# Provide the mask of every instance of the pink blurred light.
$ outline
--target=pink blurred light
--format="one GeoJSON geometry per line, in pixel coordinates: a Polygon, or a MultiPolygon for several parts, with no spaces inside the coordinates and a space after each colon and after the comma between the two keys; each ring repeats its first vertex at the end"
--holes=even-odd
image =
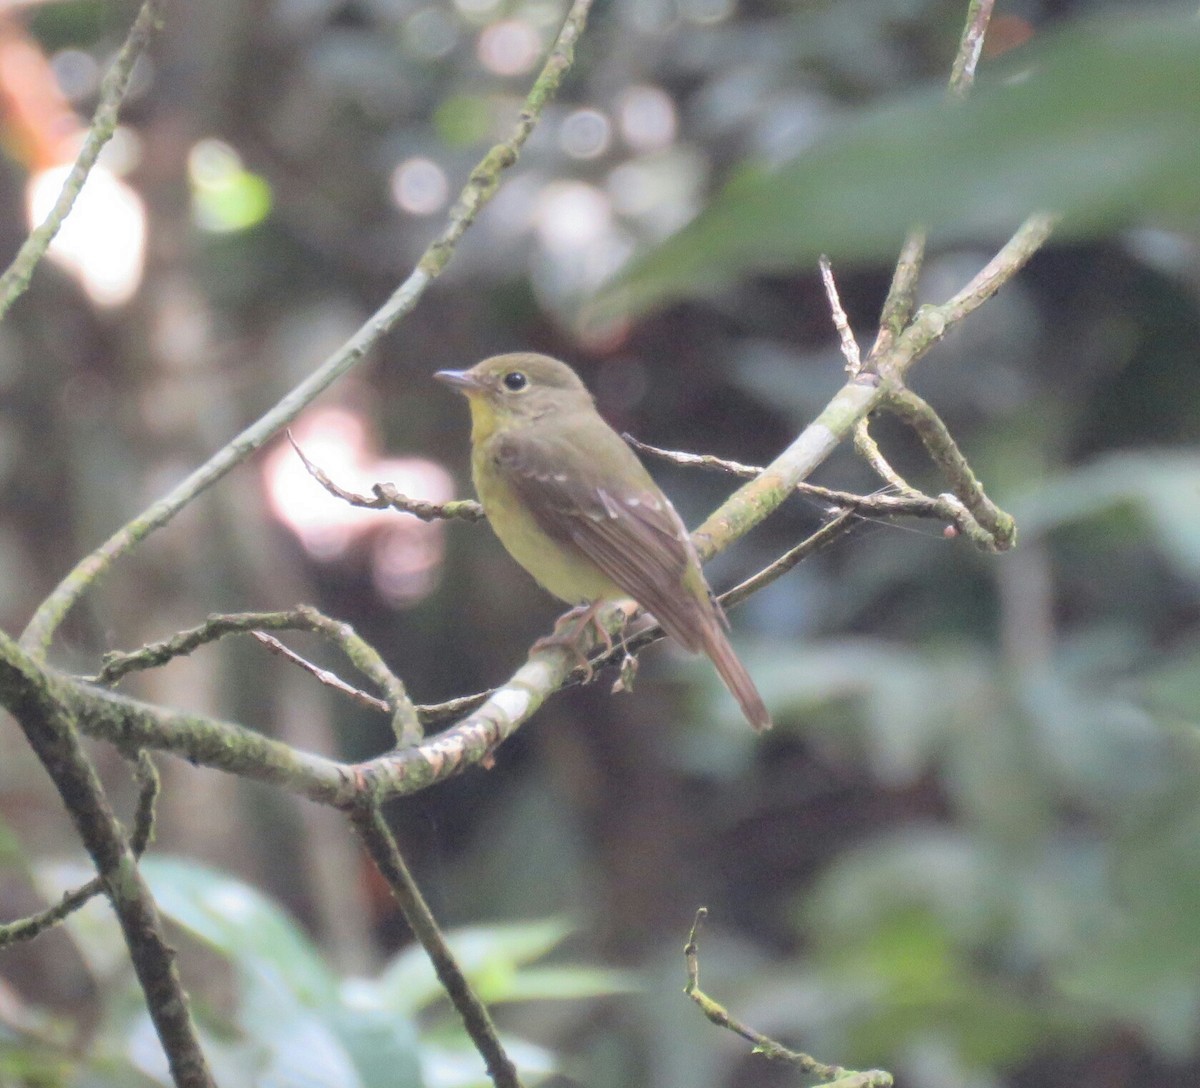
{"type": "Polygon", "coordinates": [[[490,70],[502,76],[513,76],[523,74],[531,70],[540,56],[541,42],[538,32],[531,24],[519,19],[508,19],[493,24],[484,29],[479,38],[476,52],[481,63],[490,70]]]}
{"type": "MultiPolygon", "coordinates": [[[[373,581],[383,597],[396,604],[414,603],[433,590],[445,549],[441,523],[427,523],[403,512],[355,507],[330,495],[309,473],[288,442],[277,444],[264,460],[263,479],[272,511],[299,539],[306,552],[322,563],[338,560],[361,541],[369,539],[373,581]]],[[[345,490],[368,495],[376,483],[391,483],[403,494],[442,503],[454,496],[453,478],[440,464],[424,458],[377,458],[374,437],[364,418],[345,408],[333,407],[312,410],[293,426],[293,437],[310,461],[345,490]]]]}
{"type": "MultiPolygon", "coordinates": [[[[50,245],[48,256],[64,267],[78,280],[94,303],[103,307],[117,306],[129,301],[137,291],[142,279],[146,240],[146,210],[139,195],[102,164],[93,168],[77,198],[74,207],[50,245]]],[[[72,166],[68,164],[48,168],[32,175],[26,188],[28,219],[31,227],[41,224],[52,208],[72,166]]]]}

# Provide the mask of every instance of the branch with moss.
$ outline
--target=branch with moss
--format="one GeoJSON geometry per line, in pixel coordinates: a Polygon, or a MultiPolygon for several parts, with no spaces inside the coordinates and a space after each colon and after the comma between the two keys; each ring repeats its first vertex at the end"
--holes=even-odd
{"type": "Polygon", "coordinates": [[[0,276],[0,322],[4,319],[12,305],[27,289],[33,274],[73,207],[104,146],[116,131],[120,107],[127,93],[135,65],[146,49],[153,34],[161,25],[165,0],[144,0],[126,39],[101,83],[98,103],[80,151],[60,190],[54,204],[44,220],[30,233],[10,265],[0,276]]]}
{"type": "Polygon", "coordinates": [[[280,401],[155,503],[134,518],[75,566],[41,604],[22,635],[22,644],[38,655],[45,655],[59,625],[79,599],[99,582],[115,562],[172,519],[206,489],[214,485],[293,421],[317,396],[356,365],[414,307],[451,258],[461,237],[498,189],[502,172],[514,165],[548,102],[553,98],[573,61],[575,46],[585,26],[592,0],[574,0],[548,57],[535,80],[508,138],[492,147],[472,171],[449,214],[445,229],[427,248],[411,274],[353,336],[280,401]]]}
{"type": "Polygon", "coordinates": [[[688,982],[684,988],[684,993],[695,1002],[709,1021],[730,1031],[753,1044],[753,1052],[769,1060],[781,1061],[794,1066],[802,1073],[816,1077],[826,1082],[832,1088],[892,1088],[894,1081],[891,1074],[882,1070],[860,1072],[821,1062],[809,1055],[789,1048],[735,1018],[719,1003],[705,993],[700,987],[698,943],[699,931],[708,913],[707,908],[702,907],[697,910],[684,951],[688,982]]]}
{"type": "MultiPolygon", "coordinates": [[[[319,633],[338,646],[353,665],[384,692],[385,698],[382,705],[392,716],[392,726],[399,745],[415,743],[421,736],[420,721],[403,683],[388,667],[378,652],[355,632],[350,624],[330,618],[311,606],[302,605],[284,612],[222,614],[211,615],[204,623],[133,651],[108,653],[105,657],[103,666],[92,682],[108,687],[133,671],[159,667],[176,657],[188,655],[201,646],[233,634],[254,634],[264,631],[298,630],[319,633]]],[[[360,696],[364,694],[343,683],[342,689],[360,696]]]]}
{"type": "Polygon", "coordinates": [[[81,746],[75,713],[39,672],[33,659],[9,656],[0,661],[0,701],[10,711],[34,752],[49,772],[79,836],[91,858],[120,925],[152,1021],[161,1042],[175,1083],[182,1088],[213,1088],[214,1083],[196,1033],[183,987],[153,898],[140,873],[133,850],[110,807],[95,770],[81,746]]]}
{"type": "MultiPolygon", "coordinates": [[[[104,881],[99,875],[79,887],[65,892],[56,904],[34,915],[8,923],[0,925],[0,950],[8,945],[31,940],[60,922],[105,891],[104,881]]],[[[155,817],[155,805],[160,789],[160,782],[156,769],[145,751],[138,753],[134,765],[134,775],[139,788],[137,805],[130,837],[130,848],[134,858],[140,858],[152,840],[155,817]]]]}
{"type": "Polygon", "coordinates": [[[442,986],[457,1011],[468,1033],[484,1060],[489,1076],[496,1088],[521,1088],[521,1083],[514,1064],[505,1051],[486,1006],[475,993],[453,955],[376,804],[368,802],[353,808],[351,816],[353,825],[369,855],[388,884],[403,915],[428,957],[442,986]]]}

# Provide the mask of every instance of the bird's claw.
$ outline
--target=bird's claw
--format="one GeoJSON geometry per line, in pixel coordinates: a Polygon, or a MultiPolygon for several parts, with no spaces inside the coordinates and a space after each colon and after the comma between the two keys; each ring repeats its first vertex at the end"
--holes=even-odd
{"type": "Polygon", "coordinates": [[[597,640],[604,645],[605,655],[612,653],[613,643],[611,635],[599,618],[599,612],[605,601],[596,601],[589,604],[577,606],[559,618],[555,623],[552,634],[536,639],[531,648],[531,654],[549,648],[561,648],[567,650],[575,660],[577,666],[584,671],[583,683],[589,683],[594,675],[594,667],[581,645],[589,627],[595,630],[597,640]]]}

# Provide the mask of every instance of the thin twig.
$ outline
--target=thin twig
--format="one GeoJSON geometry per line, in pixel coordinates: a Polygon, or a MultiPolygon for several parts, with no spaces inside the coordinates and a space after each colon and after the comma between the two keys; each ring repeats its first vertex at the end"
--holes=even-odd
{"type": "Polygon", "coordinates": [[[10,711],[51,778],[99,876],[119,922],[152,1021],[177,1088],[214,1088],[214,1083],[192,1020],[187,998],[174,963],[174,953],[166,938],[155,901],[139,870],[128,840],[112,811],[97,774],[83,749],[76,727],[77,717],[59,696],[69,694],[38,670],[33,658],[12,653],[19,648],[3,635],[0,642],[8,653],[0,661],[0,700],[10,711]]]}
{"type": "Polygon", "coordinates": [[[958,97],[965,97],[974,84],[975,73],[994,6],[994,0],[971,0],[964,29],[952,68],[949,84],[950,92],[958,97]]]}
{"type": "Polygon", "coordinates": [[[40,605],[21,637],[23,647],[44,656],[58,627],[79,598],[102,578],[112,564],[154,531],[171,521],[180,510],[270,440],[331,384],[355,366],[400,319],[410,312],[450,259],[463,234],[498,188],[501,173],[513,164],[572,63],[575,45],[584,27],[593,0],[574,0],[548,57],[532,87],[508,139],[494,146],[478,163],[451,210],[444,232],[426,249],[413,272],[349,340],[279,402],[165,495],[129,522],[74,567],[40,605]]]}
{"type": "Polygon", "coordinates": [[[261,631],[255,630],[249,633],[270,652],[290,662],[309,674],[320,683],[341,693],[369,709],[390,712],[390,707],[386,702],[350,685],[335,674],[308,661],[290,649],[277,639],[261,631]]]}
{"type": "Polygon", "coordinates": [[[868,419],[864,417],[856,423],[853,436],[854,448],[878,476],[899,493],[905,495],[916,492],[899,473],[888,462],[870,432],[868,419]]]}
{"type": "MultiPolygon", "coordinates": [[[[79,887],[65,892],[55,905],[28,917],[0,926],[0,949],[15,943],[32,940],[76,911],[105,890],[104,882],[99,875],[79,887]]],[[[152,840],[155,826],[155,805],[160,789],[159,777],[149,756],[145,751],[139,751],[136,756],[134,776],[139,786],[138,800],[132,830],[129,838],[130,848],[135,858],[140,858],[152,840]]]]}
{"type": "MultiPolygon", "coordinates": [[[[232,634],[255,634],[263,630],[302,630],[321,634],[337,645],[356,668],[381,688],[387,700],[381,704],[362,692],[359,701],[373,708],[384,707],[392,716],[392,726],[400,745],[415,743],[422,734],[419,718],[403,683],[387,666],[377,651],[356,633],[351,625],[327,616],[311,606],[301,605],[286,612],[213,614],[202,624],[132,651],[107,653],[100,673],[91,682],[109,686],[130,672],[163,666],[173,658],[189,654],[199,647],[232,634]]],[[[349,694],[358,690],[340,682],[332,685],[349,694]]]]}
{"type": "Polygon", "coordinates": [[[103,148],[116,130],[120,106],[127,92],[135,64],[146,48],[153,34],[161,25],[165,0],[144,0],[126,39],[101,84],[98,103],[81,149],[48,215],[30,234],[7,269],[0,276],[0,321],[4,318],[12,305],[27,288],[35,270],[72,208],[103,148]]]}
{"type": "Polygon", "coordinates": [[[828,256],[822,255],[819,260],[819,268],[835,327],[838,333],[842,354],[846,361],[846,372],[853,377],[860,372],[862,365],[860,350],[850,326],[848,318],[842,305],[828,256]]]}
{"type": "Polygon", "coordinates": [[[505,1051],[486,1006],[475,993],[445,940],[438,925],[412,876],[391,832],[375,804],[357,806],[351,813],[352,823],[372,860],[388,884],[405,919],[430,960],[439,981],[457,1010],[472,1041],[484,1060],[488,1074],[496,1088],[520,1088],[521,1083],[515,1066],[505,1051]]]}
{"type": "Polygon", "coordinates": [[[864,365],[867,372],[877,373],[876,360],[891,351],[896,340],[910,321],[915,303],[916,291],[925,252],[925,232],[915,228],[909,231],[903,243],[890,286],[881,311],[879,331],[864,365]]]}
{"type": "Polygon", "coordinates": [[[891,1088],[894,1082],[891,1074],[882,1070],[859,1072],[820,1062],[808,1054],[792,1050],[732,1017],[725,1008],[706,994],[700,987],[698,945],[699,931],[708,913],[707,908],[701,906],[697,911],[684,949],[687,979],[684,993],[694,1001],[709,1021],[738,1035],[753,1044],[753,1052],[771,1060],[783,1061],[795,1066],[804,1074],[815,1076],[838,1088],[891,1088]]]}
{"type": "Polygon", "coordinates": [[[371,496],[356,493],[343,488],[331,479],[326,472],[308,458],[298,444],[289,429],[286,436],[305,468],[313,478],[333,496],[353,506],[377,510],[392,509],[411,514],[426,522],[443,519],[484,520],[486,516],[480,503],[472,500],[462,500],[440,503],[410,498],[399,493],[391,483],[375,484],[371,496]]]}
{"type": "Polygon", "coordinates": [[[930,456],[949,481],[957,498],[973,518],[989,535],[997,551],[1007,550],[1015,545],[1017,533],[1015,520],[991,501],[944,423],[928,403],[907,388],[896,388],[890,392],[883,405],[903,420],[916,432],[930,456]]]}
{"type": "MultiPolygon", "coordinates": [[[[796,487],[796,492],[805,497],[823,501],[835,510],[850,509],[863,516],[885,517],[894,516],[941,517],[936,500],[916,493],[899,495],[884,492],[864,495],[828,488],[801,481],[796,487]]],[[[754,478],[763,472],[764,468],[714,456],[668,450],[645,443],[626,433],[622,437],[637,450],[682,466],[691,466],[714,470],[744,478],[754,478]]]]}

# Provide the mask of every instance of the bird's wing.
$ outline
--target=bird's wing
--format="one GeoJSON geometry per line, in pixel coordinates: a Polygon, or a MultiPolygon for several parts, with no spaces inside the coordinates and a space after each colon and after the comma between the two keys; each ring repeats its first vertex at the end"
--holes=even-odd
{"type": "Polygon", "coordinates": [[[695,652],[703,648],[697,627],[710,624],[722,614],[709,597],[690,538],[676,511],[629,448],[605,423],[602,430],[582,424],[579,428],[557,427],[552,435],[507,434],[493,449],[494,463],[544,531],[562,545],[578,549],[621,589],[654,615],[674,639],[695,652]],[[684,580],[693,564],[698,578],[684,580]]]}

